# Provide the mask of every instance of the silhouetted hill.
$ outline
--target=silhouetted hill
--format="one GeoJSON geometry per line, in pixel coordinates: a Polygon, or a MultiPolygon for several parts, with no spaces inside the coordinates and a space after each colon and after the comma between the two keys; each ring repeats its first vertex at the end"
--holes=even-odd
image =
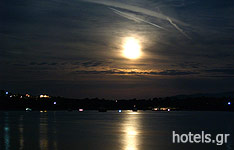
{"type": "Polygon", "coordinates": [[[159,110],[163,109],[178,110],[187,110],[187,111],[191,110],[227,111],[234,111],[234,92],[229,92],[214,94],[204,94],[184,95],[180,95],[172,97],[158,98],[156,97],[152,99],[125,99],[113,100],[95,98],[75,99],[71,99],[60,97],[52,97],[46,94],[42,95],[35,96],[28,94],[16,94],[8,92],[2,90],[0,93],[0,110],[25,110],[29,108],[33,110],[77,110],[81,109],[88,110],[120,110],[118,109],[125,110],[131,110],[135,109],[146,110],[159,110]]]}
{"type": "Polygon", "coordinates": [[[230,92],[216,93],[200,93],[188,95],[180,95],[172,96],[172,98],[182,99],[191,98],[207,97],[212,98],[232,98],[230,99],[234,98],[234,91],[230,92]]]}

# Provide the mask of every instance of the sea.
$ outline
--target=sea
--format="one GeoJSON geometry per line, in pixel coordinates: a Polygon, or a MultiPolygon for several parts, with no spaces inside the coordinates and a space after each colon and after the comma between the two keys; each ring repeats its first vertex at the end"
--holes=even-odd
{"type": "Polygon", "coordinates": [[[100,112],[96,111],[86,111],[82,112],[74,111],[51,111],[45,112],[33,111],[29,112],[19,111],[0,111],[0,150],[199,150],[230,150],[234,149],[234,112],[225,112],[193,111],[172,111],[168,112],[147,111],[141,111],[133,112],[130,110],[126,110],[121,112],[115,111],[100,112]],[[216,141],[215,143],[189,142],[185,142],[187,137],[184,137],[189,134],[210,134],[216,141]],[[185,138],[178,142],[178,137],[173,143],[173,132],[185,138]],[[229,134],[225,142],[223,134],[229,134]]]}

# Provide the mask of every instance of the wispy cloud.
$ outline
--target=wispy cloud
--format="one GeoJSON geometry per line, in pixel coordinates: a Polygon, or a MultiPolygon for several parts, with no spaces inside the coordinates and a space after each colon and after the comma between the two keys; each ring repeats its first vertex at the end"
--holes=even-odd
{"type": "MultiPolygon", "coordinates": [[[[99,4],[111,7],[119,8],[135,12],[140,13],[144,15],[145,15],[158,18],[159,19],[165,20],[167,21],[169,16],[165,15],[161,13],[156,12],[151,10],[140,7],[127,4],[114,1],[98,0],[84,0],[82,1],[93,3],[99,4]]],[[[182,25],[189,25],[183,22],[178,20],[171,17],[170,18],[172,21],[182,25]]]]}
{"type": "Polygon", "coordinates": [[[99,4],[107,6],[115,13],[121,16],[138,22],[140,21],[148,24],[158,28],[166,30],[165,28],[149,21],[142,19],[130,14],[131,13],[126,13],[122,11],[115,9],[116,8],[118,8],[134,12],[144,15],[145,15],[166,21],[167,21],[177,30],[188,39],[192,39],[179,25],[183,26],[187,26],[189,25],[181,21],[168,16],[161,13],[140,7],[127,4],[114,1],[98,0],[84,0],[82,1],[89,2],[99,4]],[[114,6],[115,8],[113,8],[114,6]]]}
{"type": "Polygon", "coordinates": [[[173,26],[187,38],[190,39],[192,38],[186,34],[177,24],[175,24],[168,16],[167,19],[170,23],[172,26],[173,26]]]}
{"type": "Polygon", "coordinates": [[[229,75],[233,75],[234,73],[234,69],[230,68],[216,68],[218,69],[213,69],[205,70],[210,73],[216,73],[214,74],[220,73],[229,75]]]}
{"type": "Polygon", "coordinates": [[[143,22],[153,26],[161,29],[166,30],[166,29],[156,24],[142,19],[134,16],[129,13],[126,13],[122,11],[120,11],[116,9],[109,7],[109,9],[110,9],[115,13],[119,15],[128,19],[133,20],[139,22],[143,22]]]}
{"type": "Polygon", "coordinates": [[[115,13],[121,16],[130,20],[132,20],[139,23],[139,22],[143,22],[136,17],[129,13],[123,12],[113,8],[109,7],[109,9],[110,9],[115,13]]]}
{"type": "Polygon", "coordinates": [[[80,70],[76,71],[76,73],[81,74],[102,74],[119,75],[166,75],[171,76],[182,75],[186,75],[199,74],[199,72],[184,71],[176,70],[168,70],[157,72],[152,71],[148,72],[144,72],[132,71],[129,72],[125,71],[117,70],[113,69],[115,70],[104,70],[100,71],[96,70],[88,70],[90,71],[84,70],[80,70]]]}

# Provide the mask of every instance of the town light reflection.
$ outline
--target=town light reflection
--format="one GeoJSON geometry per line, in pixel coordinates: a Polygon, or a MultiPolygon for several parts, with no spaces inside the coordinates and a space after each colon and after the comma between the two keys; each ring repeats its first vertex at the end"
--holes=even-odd
{"type": "Polygon", "coordinates": [[[123,124],[123,131],[124,135],[122,143],[123,141],[123,144],[124,150],[138,150],[139,148],[138,149],[139,141],[138,137],[139,135],[139,114],[135,113],[128,113],[128,115],[125,115],[126,117],[123,124]]]}
{"type": "Polygon", "coordinates": [[[48,150],[48,134],[47,136],[48,132],[48,120],[47,116],[46,116],[42,114],[41,113],[40,122],[40,137],[39,141],[40,145],[40,150],[48,150]]]}
{"type": "Polygon", "coordinates": [[[57,125],[56,116],[56,112],[53,112],[53,118],[52,115],[49,122],[48,114],[46,113],[40,113],[40,127],[39,125],[40,131],[39,143],[40,145],[40,150],[58,150],[57,137],[57,132],[56,123],[57,125]]]}
{"type": "Polygon", "coordinates": [[[10,144],[10,134],[9,136],[10,129],[8,123],[8,118],[9,120],[8,115],[8,114],[7,112],[5,117],[4,132],[4,138],[5,146],[5,150],[9,150],[10,144]]]}
{"type": "Polygon", "coordinates": [[[19,129],[18,127],[19,131],[19,150],[23,150],[24,148],[24,140],[23,131],[24,133],[23,120],[24,119],[22,114],[19,119],[19,129]]]}

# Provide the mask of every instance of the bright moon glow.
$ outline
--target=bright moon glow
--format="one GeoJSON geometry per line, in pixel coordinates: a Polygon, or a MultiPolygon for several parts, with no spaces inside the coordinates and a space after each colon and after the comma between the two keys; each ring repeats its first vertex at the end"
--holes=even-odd
{"type": "Polygon", "coordinates": [[[137,39],[133,38],[128,38],[125,43],[124,46],[123,54],[126,58],[131,59],[136,59],[140,57],[141,53],[141,48],[139,44],[137,39]]]}

